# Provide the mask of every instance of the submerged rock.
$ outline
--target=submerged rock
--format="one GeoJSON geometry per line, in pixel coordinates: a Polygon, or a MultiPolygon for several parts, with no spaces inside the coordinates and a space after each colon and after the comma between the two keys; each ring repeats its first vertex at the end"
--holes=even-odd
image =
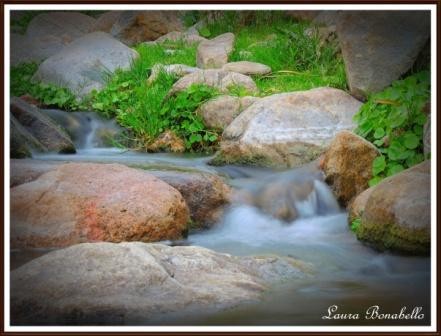
{"type": "Polygon", "coordinates": [[[102,32],[96,32],[85,35],[71,43],[58,53],[45,60],[39,67],[32,80],[53,84],[70,89],[78,98],[83,97],[95,89],[99,90],[104,86],[106,73],[113,72],[117,69],[128,69],[132,61],[138,57],[138,53],[107,34],[102,32]]]}
{"type": "Polygon", "coordinates": [[[225,65],[228,61],[228,55],[232,52],[235,38],[234,34],[230,33],[226,33],[218,36],[210,40],[204,41],[199,44],[197,52],[197,67],[205,69],[216,69],[220,68],[225,65]]]}
{"type": "Polygon", "coordinates": [[[107,243],[81,244],[49,253],[26,264],[11,272],[11,320],[13,324],[52,325],[113,325],[145,323],[192,314],[207,314],[257,300],[271,282],[305,277],[303,264],[292,258],[270,257],[236,257],[226,254],[217,253],[201,247],[170,247],[159,244],[136,243],[107,243]]]}
{"type": "Polygon", "coordinates": [[[13,124],[11,135],[14,137],[13,142],[14,148],[17,142],[26,147],[28,151],[32,150],[41,151],[54,151],[60,153],[75,153],[76,151],[74,144],[67,133],[51,119],[42,113],[36,106],[28,104],[24,100],[14,97],[11,100],[10,110],[13,117],[15,117],[10,119],[13,124]],[[20,138],[23,140],[16,140],[20,138]],[[19,138],[17,137],[19,133],[19,138]]]}
{"type": "Polygon", "coordinates": [[[169,95],[173,95],[188,88],[194,84],[202,84],[213,87],[225,93],[228,93],[229,88],[236,86],[242,87],[250,93],[257,93],[258,89],[251,77],[237,73],[214,69],[208,69],[194,72],[183,77],[174,84],[170,90],[169,95]]]}
{"type": "Polygon", "coordinates": [[[110,34],[127,45],[131,46],[138,43],[146,41],[152,41],[172,31],[184,31],[185,29],[177,11],[157,10],[151,11],[124,11],[120,14],[110,30],[110,34]]]}
{"type": "Polygon", "coordinates": [[[119,242],[124,241],[157,241],[167,239],[179,239],[186,230],[189,219],[187,206],[179,191],[146,172],[115,164],[69,163],[59,166],[29,183],[22,184],[11,189],[11,246],[16,247],[53,247],[70,245],[82,242],[99,241],[119,242]]]}
{"type": "Polygon", "coordinates": [[[430,11],[374,11],[367,13],[363,11],[344,11],[340,14],[337,24],[337,33],[345,63],[349,86],[352,94],[357,97],[364,98],[369,94],[381,91],[409,70],[430,36],[430,11]]]}
{"type": "Polygon", "coordinates": [[[360,108],[361,103],[343,91],[331,88],[318,88],[312,90],[278,94],[263,98],[253,104],[245,110],[225,129],[220,146],[220,150],[212,161],[212,164],[228,164],[239,163],[268,166],[293,167],[316,159],[339,131],[355,129],[352,119],[360,108]]]}
{"type": "Polygon", "coordinates": [[[325,174],[327,183],[331,185],[334,193],[341,204],[345,206],[356,196],[369,187],[368,183],[372,176],[372,164],[374,159],[381,154],[376,147],[368,141],[353,133],[348,131],[343,131],[338,133],[325,153],[322,163],[322,168],[325,174]]]}
{"type": "Polygon", "coordinates": [[[364,203],[364,210],[353,206],[351,217],[355,217],[355,210],[361,217],[361,223],[356,233],[358,239],[365,241],[380,249],[389,249],[395,251],[413,254],[423,254],[428,255],[430,251],[431,232],[430,195],[430,161],[426,161],[418,165],[385,179],[377,185],[366,191],[355,199],[354,204],[364,203]],[[361,196],[366,200],[357,200],[361,196]]]}

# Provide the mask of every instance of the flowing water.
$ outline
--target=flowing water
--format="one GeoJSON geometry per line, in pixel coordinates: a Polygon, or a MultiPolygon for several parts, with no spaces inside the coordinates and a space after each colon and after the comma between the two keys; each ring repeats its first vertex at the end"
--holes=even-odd
{"type": "MultiPolygon", "coordinates": [[[[282,325],[289,326],[314,325],[430,325],[430,258],[404,256],[379,252],[357,241],[347,223],[347,213],[339,207],[327,186],[323,183],[321,173],[311,165],[282,172],[259,168],[234,166],[214,167],[207,165],[209,158],[187,155],[151,154],[140,154],[113,148],[96,148],[96,135],[104,128],[114,130],[114,125],[96,118],[91,113],[85,116],[80,114],[76,118],[87,125],[82,125],[83,133],[76,135],[77,155],[40,154],[35,157],[39,160],[114,162],[157,169],[194,169],[212,172],[224,176],[240,197],[227,210],[221,221],[209,230],[190,234],[186,243],[206,247],[216,251],[236,255],[269,255],[290,256],[305,262],[310,276],[303,280],[295,279],[270,287],[259,303],[245,305],[214,315],[187,316],[179,319],[161,321],[167,325],[282,325]],[[272,188],[277,192],[269,195],[270,201],[279,200],[283,206],[292,207],[298,216],[292,220],[279,220],[247,200],[262,196],[272,188]],[[374,319],[365,319],[366,310],[372,306],[379,306],[379,313],[399,313],[406,306],[406,313],[411,313],[414,307],[422,307],[423,318],[410,320],[396,319],[381,319],[378,313],[374,319]],[[333,315],[346,313],[359,314],[359,319],[324,319],[330,306],[339,306],[333,315]]],[[[28,260],[48,252],[43,250],[11,251],[12,268],[16,268],[28,260]]]]}

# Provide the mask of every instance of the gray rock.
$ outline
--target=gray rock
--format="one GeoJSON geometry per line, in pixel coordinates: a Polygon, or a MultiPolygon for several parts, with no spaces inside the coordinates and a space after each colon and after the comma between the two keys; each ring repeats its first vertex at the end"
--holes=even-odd
{"type": "Polygon", "coordinates": [[[353,116],[360,109],[361,103],[343,91],[332,88],[317,88],[306,91],[278,94],[261,99],[242,112],[224,131],[221,142],[220,151],[212,161],[213,164],[237,163],[245,163],[257,165],[292,167],[311,161],[323,152],[325,148],[340,130],[352,130],[355,126],[352,120],[353,116]]]}
{"type": "Polygon", "coordinates": [[[43,62],[33,77],[33,80],[69,88],[77,97],[83,97],[89,93],[94,89],[101,89],[104,83],[105,73],[114,72],[117,68],[126,69],[130,67],[132,61],[138,57],[137,52],[129,48],[106,33],[100,32],[95,32],[86,35],[74,41],[57,54],[52,56],[43,62]]]}
{"type": "Polygon", "coordinates": [[[203,41],[207,41],[207,39],[203,37],[198,34],[190,34],[186,32],[173,31],[166,34],[162,36],[155,40],[156,43],[163,43],[167,41],[171,41],[175,42],[178,41],[182,41],[190,44],[195,43],[199,43],[203,41]]]}
{"type": "Polygon", "coordinates": [[[423,254],[428,255],[430,251],[431,231],[431,218],[430,207],[431,203],[430,190],[431,181],[430,172],[430,160],[429,160],[383,180],[379,184],[364,192],[359,197],[368,197],[365,201],[357,201],[358,197],[354,201],[355,205],[359,202],[364,209],[356,209],[361,215],[361,223],[356,233],[358,239],[365,241],[382,250],[386,249],[396,251],[413,254],[423,254]]]}
{"type": "Polygon", "coordinates": [[[14,65],[25,62],[39,62],[61,51],[67,45],[74,40],[88,33],[88,32],[95,23],[95,19],[89,16],[76,12],[64,12],[56,11],[54,12],[44,13],[37,16],[30,22],[25,35],[15,34],[11,34],[11,64],[14,65]]]}
{"type": "Polygon", "coordinates": [[[197,66],[204,69],[213,68],[220,68],[228,62],[228,55],[232,52],[235,38],[234,34],[230,33],[225,33],[214,38],[210,40],[205,41],[199,44],[197,52],[197,66]]]}
{"type": "Polygon", "coordinates": [[[260,63],[245,61],[240,61],[238,62],[232,62],[225,64],[222,68],[222,70],[226,71],[230,71],[240,73],[246,75],[264,75],[272,72],[270,67],[260,63]]]}
{"type": "Polygon", "coordinates": [[[20,124],[27,132],[20,131],[20,126],[15,126],[20,133],[26,139],[26,141],[33,149],[43,151],[53,151],[61,153],[75,153],[76,151],[73,142],[64,130],[46,115],[42,114],[38,108],[25,102],[19,98],[13,97],[11,100],[11,113],[20,124]]]}
{"type": "Polygon", "coordinates": [[[208,101],[199,107],[196,113],[201,116],[205,125],[210,128],[220,129],[222,130],[225,128],[245,109],[260,98],[251,96],[241,97],[222,95],[208,101]]]}
{"type": "Polygon", "coordinates": [[[340,14],[337,26],[337,32],[346,68],[346,72],[351,93],[356,97],[363,98],[372,93],[379,92],[396,80],[410,69],[430,35],[430,13],[426,11],[346,11],[340,14]]]}
{"type": "Polygon", "coordinates": [[[204,84],[218,89],[222,92],[227,93],[229,88],[233,86],[241,86],[246,89],[250,93],[257,93],[258,89],[251,77],[237,73],[224,71],[216,69],[209,69],[206,70],[194,72],[185,76],[177,81],[170,90],[169,95],[173,95],[188,88],[193,84],[204,84]]]}
{"type": "Polygon", "coordinates": [[[123,11],[120,15],[112,27],[110,34],[124,43],[130,46],[142,42],[155,40],[161,36],[173,31],[182,31],[185,29],[178,12],[174,11],[160,10],[153,10],[149,11],[123,11]]]}
{"type": "Polygon", "coordinates": [[[163,71],[166,73],[174,75],[178,77],[181,77],[201,70],[198,68],[189,66],[182,64],[175,64],[167,65],[157,64],[152,67],[152,71],[150,76],[147,81],[150,83],[154,82],[157,78],[161,71],[163,71]]]}
{"type": "Polygon", "coordinates": [[[268,257],[238,257],[217,253],[201,247],[180,246],[170,247],[165,245],[134,242],[116,244],[106,243],[82,244],[51,252],[28,263],[11,272],[11,319],[13,324],[52,325],[112,325],[150,323],[161,320],[181,318],[187,314],[208,314],[257,300],[270,283],[286,279],[295,280],[306,276],[303,270],[308,270],[308,266],[292,258],[268,257]]]}

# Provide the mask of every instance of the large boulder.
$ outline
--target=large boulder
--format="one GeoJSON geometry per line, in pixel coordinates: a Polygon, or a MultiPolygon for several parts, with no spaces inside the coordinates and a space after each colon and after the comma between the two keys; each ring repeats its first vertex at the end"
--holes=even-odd
{"type": "Polygon", "coordinates": [[[222,70],[226,71],[230,71],[240,73],[246,75],[265,75],[271,73],[271,68],[268,66],[260,63],[245,61],[239,61],[237,62],[232,62],[225,64],[222,68],[222,70]]]}
{"type": "Polygon", "coordinates": [[[348,131],[342,131],[336,135],[335,139],[332,141],[324,155],[322,163],[322,168],[325,174],[327,183],[331,185],[334,193],[336,197],[344,207],[356,196],[369,187],[368,183],[372,176],[372,164],[374,159],[381,154],[376,147],[368,141],[357,135],[348,131]]]}
{"type": "Polygon", "coordinates": [[[369,94],[381,91],[409,70],[430,36],[430,11],[345,11],[340,14],[337,24],[337,32],[346,68],[346,72],[351,93],[355,96],[361,98],[365,97],[369,94]]]}
{"type": "Polygon", "coordinates": [[[30,262],[11,272],[11,320],[14,325],[110,325],[146,324],[167,320],[184,319],[190,313],[196,315],[213,313],[242,304],[257,301],[270,284],[280,281],[302,279],[308,277],[308,265],[289,257],[238,257],[214,252],[201,247],[182,246],[172,247],[160,244],[148,244],[137,242],[116,244],[108,243],[81,244],[49,253],[30,262]]]}
{"type": "Polygon", "coordinates": [[[118,17],[109,33],[124,43],[130,46],[145,41],[152,41],[172,31],[184,31],[185,29],[178,12],[174,11],[161,11],[156,10],[152,11],[123,11],[118,17]]]}
{"type": "Polygon", "coordinates": [[[114,71],[118,69],[129,69],[132,63],[138,56],[137,52],[129,48],[108,34],[101,32],[95,32],[86,35],[74,41],[67,46],[60,52],[46,59],[39,67],[33,78],[34,81],[39,81],[53,84],[70,89],[77,97],[84,97],[93,90],[102,88],[105,82],[106,74],[114,71]]]}
{"type": "Polygon", "coordinates": [[[207,70],[196,71],[181,78],[174,84],[170,90],[169,95],[173,95],[188,88],[194,84],[202,84],[213,87],[227,94],[230,87],[237,86],[241,86],[250,93],[257,93],[258,89],[251,77],[237,73],[214,69],[209,69],[207,70]]]}
{"type": "Polygon", "coordinates": [[[201,105],[196,112],[196,113],[202,117],[204,123],[206,127],[222,130],[228,126],[241,112],[252,104],[261,98],[249,96],[240,97],[225,95],[221,95],[210,100],[201,105]]]}
{"type": "Polygon", "coordinates": [[[111,30],[113,26],[118,19],[122,12],[122,11],[113,10],[104,13],[97,18],[95,23],[92,26],[89,31],[90,32],[100,31],[103,32],[110,33],[111,30]]]}
{"type": "MultiPolygon", "coordinates": [[[[388,178],[373,187],[371,191],[362,193],[359,197],[368,198],[359,202],[364,205],[364,209],[356,208],[351,212],[357,211],[361,218],[361,222],[356,232],[357,238],[370,244],[379,249],[386,249],[413,254],[430,254],[431,215],[430,211],[431,207],[430,188],[431,183],[430,172],[430,161],[426,161],[420,164],[388,178]]],[[[354,218],[355,214],[350,215],[354,218]]],[[[358,202],[357,198],[354,203],[358,202]]]]}
{"type": "Polygon", "coordinates": [[[318,88],[312,90],[278,94],[260,99],[245,110],[226,128],[223,134],[219,152],[213,160],[212,164],[240,163],[257,165],[287,167],[294,167],[313,160],[319,156],[339,131],[355,129],[352,119],[360,108],[361,103],[343,91],[331,88],[318,88]]]}
{"type": "Polygon", "coordinates": [[[82,242],[99,241],[119,242],[124,241],[142,241],[146,242],[181,238],[187,229],[189,218],[187,206],[179,191],[146,172],[115,164],[72,163],[59,166],[29,183],[22,184],[11,189],[11,246],[16,247],[47,247],[66,246],[82,242]]]}
{"type": "Polygon", "coordinates": [[[76,152],[74,144],[67,133],[51,119],[45,115],[36,107],[27,103],[23,100],[13,96],[11,99],[10,111],[12,116],[11,121],[13,125],[11,135],[18,134],[25,140],[24,143],[28,146],[28,150],[47,151],[52,151],[60,153],[74,153],[76,152]]]}
{"type": "Polygon", "coordinates": [[[89,16],[76,12],[69,12],[55,11],[53,12],[38,14],[29,24],[25,35],[15,34],[11,34],[11,64],[14,65],[24,62],[39,62],[59,52],[68,44],[74,40],[88,33],[88,32],[95,23],[95,19],[89,16]]]}
{"type": "Polygon", "coordinates": [[[155,171],[150,171],[150,173],[167,183],[179,191],[185,200],[190,210],[191,228],[197,229],[209,227],[219,220],[223,212],[224,207],[229,204],[231,191],[230,187],[226,185],[222,179],[214,174],[198,172],[155,171]]]}
{"type": "Polygon", "coordinates": [[[214,38],[210,40],[204,41],[199,44],[197,52],[197,66],[204,69],[213,68],[220,68],[225,65],[228,61],[228,55],[232,52],[235,38],[234,34],[230,33],[225,33],[214,38]]]}

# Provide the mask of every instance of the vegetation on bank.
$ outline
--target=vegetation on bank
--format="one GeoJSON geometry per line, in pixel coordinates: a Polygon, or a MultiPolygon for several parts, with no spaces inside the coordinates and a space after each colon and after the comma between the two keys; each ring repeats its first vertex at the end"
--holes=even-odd
{"type": "MultiPolygon", "coordinates": [[[[66,89],[39,83],[31,83],[30,79],[39,66],[35,64],[23,64],[11,70],[11,95],[29,94],[46,105],[68,110],[92,109],[109,118],[116,118],[119,124],[129,130],[130,144],[137,149],[146,150],[161,132],[170,129],[183,139],[188,151],[209,151],[214,149],[220,137],[219,131],[206,128],[201,119],[195,112],[202,103],[219,94],[216,90],[199,85],[190,88],[174,97],[166,97],[176,78],[162,72],[152,84],[146,81],[154,64],[183,64],[195,67],[197,45],[183,42],[166,41],[160,44],[141,44],[135,47],[140,56],[128,71],[118,71],[108,76],[106,84],[103,90],[91,94],[81,102],[77,102],[72,94],[66,89]]],[[[343,63],[341,57],[335,57],[337,50],[333,44],[320,44],[317,34],[308,37],[305,31],[309,26],[286,17],[280,12],[253,12],[247,13],[227,12],[222,18],[214,19],[207,18],[208,24],[200,29],[201,35],[211,38],[226,32],[233,32],[236,37],[234,49],[230,57],[231,61],[247,60],[267,64],[274,72],[266,76],[253,76],[260,91],[260,97],[276,93],[310,89],[315,87],[330,86],[345,89],[346,85],[343,63]]],[[[240,87],[231,87],[229,94],[241,96],[250,94],[240,87]]],[[[190,12],[186,13],[185,20],[187,24],[194,23],[202,14],[189,19],[190,12]]]]}
{"type": "MultiPolygon", "coordinates": [[[[173,97],[167,95],[177,78],[165,73],[160,73],[157,79],[150,84],[147,80],[154,65],[183,64],[195,67],[197,45],[178,41],[167,41],[160,44],[141,44],[135,47],[140,56],[128,71],[118,71],[107,76],[105,87],[100,92],[93,92],[81,102],[77,102],[69,90],[51,85],[31,82],[31,77],[38,68],[38,64],[22,64],[11,69],[11,95],[18,96],[29,94],[46,105],[68,110],[94,110],[108,118],[115,118],[120,125],[127,129],[130,146],[140,150],[146,150],[162,132],[169,129],[184,140],[187,151],[207,152],[216,148],[221,135],[218,130],[207,129],[195,112],[200,105],[219,94],[215,89],[200,85],[193,86],[173,97]]],[[[199,11],[187,11],[183,19],[189,27],[204,18],[208,24],[198,28],[201,35],[210,38],[232,31],[236,36],[234,48],[229,61],[252,61],[266,64],[272,68],[272,74],[252,77],[260,90],[259,97],[277,93],[311,89],[316,87],[329,86],[347,90],[343,61],[335,41],[322,42],[318,33],[307,24],[287,17],[281,12],[258,11],[254,12],[224,12],[221,17],[199,11]]],[[[427,118],[421,111],[429,96],[429,73],[424,71],[396,82],[384,91],[369,98],[355,118],[358,125],[356,132],[374,144],[382,154],[373,164],[373,178],[369,184],[373,185],[385,178],[424,160],[423,149],[423,126],[427,118]]],[[[249,94],[239,87],[232,87],[229,94],[241,96],[249,94]]],[[[22,20],[25,26],[27,20],[25,15],[22,20]]]]}
{"type": "Polygon", "coordinates": [[[371,186],[377,184],[384,178],[395,174],[421,162],[424,160],[423,128],[427,120],[427,115],[423,112],[424,108],[430,97],[430,73],[425,70],[401,80],[393,82],[391,86],[379,93],[372,95],[354,118],[358,125],[356,132],[376,146],[382,154],[374,160],[372,169],[373,177],[369,182],[371,186]]]}

